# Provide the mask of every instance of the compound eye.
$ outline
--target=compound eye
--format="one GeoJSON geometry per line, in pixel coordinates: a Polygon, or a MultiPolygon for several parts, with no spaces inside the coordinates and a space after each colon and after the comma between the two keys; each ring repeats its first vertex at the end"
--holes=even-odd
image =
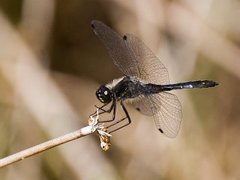
{"type": "Polygon", "coordinates": [[[96,95],[99,100],[103,103],[107,103],[111,101],[112,100],[111,96],[111,92],[107,87],[103,85],[104,86],[102,86],[97,90],[96,95]]]}

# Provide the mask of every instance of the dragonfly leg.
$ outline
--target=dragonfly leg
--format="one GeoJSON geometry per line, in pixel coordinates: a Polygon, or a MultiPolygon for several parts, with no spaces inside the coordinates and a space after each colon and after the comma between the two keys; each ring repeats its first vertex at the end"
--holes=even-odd
{"type": "Polygon", "coordinates": [[[111,133],[112,133],[127,126],[131,123],[131,119],[125,106],[122,100],[120,103],[123,110],[126,116],[126,117],[123,118],[108,126],[105,128],[109,128],[116,125],[117,124],[118,124],[123,121],[127,119],[128,120],[127,123],[117,128],[110,131],[108,132],[111,133]]]}
{"type": "Polygon", "coordinates": [[[110,109],[104,112],[111,113],[112,111],[112,118],[108,120],[98,121],[101,123],[107,122],[111,122],[115,120],[116,114],[116,100],[114,99],[110,108],[108,108],[110,109]]]}
{"type": "MultiPolygon", "coordinates": [[[[105,104],[100,107],[99,107],[95,105],[96,108],[101,110],[101,112],[98,112],[98,115],[102,114],[108,111],[104,109],[103,108],[108,105],[108,103],[105,104]]],[[[93,117],[97,116],[97,109],[95,112],[89,115],[89,116],[93,116],[93,117]]],[[[111,107],[110,108],[111,110],[111,107]]]]}
{"type": "Polygon", "coordinates": [[[105,113],[109,113],[113,112],[112,114],[112,118],[108,120],[103,120],[98,122],[100,123],[109,122],[111,122],[115,120],[116,112],[116,99],[113,99],[112,103],[109,109],[105,109],[103,108],[109,104],[107,103],[105,104],[100,107],[99,107],[95,105],[95,107],[99,109],[100,111],[100,113],[99,111],[97,115],[97,111],[96,111],[89,116],[97,117],[95,116],[100,115],[105,113]]]}

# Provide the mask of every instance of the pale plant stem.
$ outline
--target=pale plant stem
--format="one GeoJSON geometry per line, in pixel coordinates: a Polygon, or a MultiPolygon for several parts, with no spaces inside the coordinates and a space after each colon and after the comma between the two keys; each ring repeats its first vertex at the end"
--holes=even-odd
{"type": "Polygon", "coordinates": [[[68,142],[85,136],[94,132],[93,126],[87,126],[78,130],[67,134],[56,138],[45,142],[29,148],[14,154],[1,159],[0,160],[0,168],[1,168],[16,162],[19,161],[24,160],[24,159],[42,152],[57,146],[68,142]]]}

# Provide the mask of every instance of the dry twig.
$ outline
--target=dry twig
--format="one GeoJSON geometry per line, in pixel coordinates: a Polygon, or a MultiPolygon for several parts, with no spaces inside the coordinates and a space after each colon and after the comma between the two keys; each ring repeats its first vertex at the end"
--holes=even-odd
{"type": "Polygon", "coordinates": [[[76,131],[67,134],[56,138],[37,145],[24,150],[9,156],[2,159],[0,159],[0,168],[4,167],[11,164],[25,159],[29,157],[57,146],[71,141],[85,136],[93,133],[97,131],[100,138],[101,146],[104,151],[108,150],[110,146],[110,138],[109,138],[111,135],[107,133],[105,128],[104,128],[103,124],[98,124],[98,120],[99,118],[98,114],[98,110],[95,112],[97,112],[95,116],[90,116],[89,125],[76,131]]]}

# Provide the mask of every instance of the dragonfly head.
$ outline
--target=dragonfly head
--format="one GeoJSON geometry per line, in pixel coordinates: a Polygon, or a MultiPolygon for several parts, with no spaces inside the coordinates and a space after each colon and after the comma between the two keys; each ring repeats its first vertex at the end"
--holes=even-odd
{"type": "Polygon", "coordinates": [[[96,95],[100,102],[104,103],[108,103],[112,101],[112,91],[104,85],[102,85],[102,87],[101,85],[97,91],[96,90],[96,95]]]}

